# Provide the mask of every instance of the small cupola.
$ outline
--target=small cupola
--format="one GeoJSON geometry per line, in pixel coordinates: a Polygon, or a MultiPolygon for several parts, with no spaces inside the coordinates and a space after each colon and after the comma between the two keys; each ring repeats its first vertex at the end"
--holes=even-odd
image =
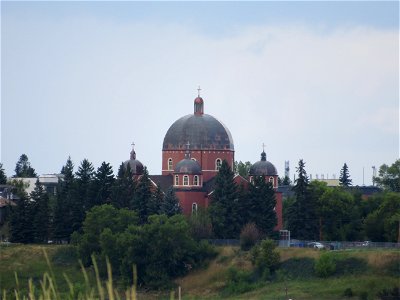
{"type": "Polygon", "coordinates": [[[139,175],[143,174],[144,169],[143,165],[140,161],[136,159],[136,153],[134,149],[135,144],[133,142],[132,145],[132,149],[130,153],[130,159],[124,162],[124,167],[126,168],[128,164],[129,164],[131,171],[133,175],[139,175]]]}
{"type": "Polygon", "coordinates": [[[201,174],[201,167],[197,161],[191,159],[191,154],[189,148],[189,143],[186,144],[187,148],[185,154],[185,158],[177,163],[174,170],[174,173],[189,174],[201,174]]]}

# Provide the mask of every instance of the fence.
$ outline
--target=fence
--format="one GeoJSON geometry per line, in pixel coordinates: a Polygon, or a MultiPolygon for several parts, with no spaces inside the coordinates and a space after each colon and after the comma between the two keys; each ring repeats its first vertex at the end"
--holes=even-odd
{"type": "MultiPolygon", "coordinates": [[[[379,242],[363,241],[365,242],[349,241],[318,241],[318,243],[322,244],[323,248],[333,250],[358,249],[386,248],[389,249],[400,249],[400,243],[379,242]]],[[[314,245],[315,241],[307,240],[297,240],[293,239],[291,240],[275,240],[276,245],[283,248],[287,247],[308,248],[318,248],[314,245]]],[[[218,246],[240,246],[240,240],[236,239],[211,239],[207,240],[213,245],[218,246]]]]}

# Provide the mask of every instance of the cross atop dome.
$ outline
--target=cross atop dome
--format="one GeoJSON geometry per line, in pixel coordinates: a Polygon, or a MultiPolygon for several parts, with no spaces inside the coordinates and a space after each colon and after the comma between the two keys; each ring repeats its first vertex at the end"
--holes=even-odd
{"type": "Polygon", "coordinates": [[[261,161],[266,161],[266,157],[265,148],[266,145],[264,143],[262,144],[263,150],[261,154],[261,161]]]}
{"type": "Polygon", "coordinates": [[[135,144],[136,143],[132,142],[132,149],[130,153],[130,158],[131,160],[135,160],[136,158],[136,153],[134,149],[135,144]]]}
{"type": "Polygon", "coordinates": [[[197,91],[198,89],[198,97],[200,97],[200,93],[201,89],[199,84],[197,91]]]}

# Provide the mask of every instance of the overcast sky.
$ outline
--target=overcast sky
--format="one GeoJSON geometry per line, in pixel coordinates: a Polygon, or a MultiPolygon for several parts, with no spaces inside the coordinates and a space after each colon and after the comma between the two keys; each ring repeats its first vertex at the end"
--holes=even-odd
{"type": "Polygon", "coordinates": [[[339,176],[342,165],[347,162],[354,184],[363,185],[363,167],[365,184],[371,184],[372,166],[391,164],[399,157],[399,2],[391,2],[116,2],[7,2],[1,1],[1,160],[8,176],[14,175],[15,164],[22,153],[26,154],[38,174],[59,172],[70,154],[76,168],[87,157],[97,169],[103,160],[112,163],[115,174],[121,162],[128,159],[132,141],[136,144],[137,158],[148,167],[150,174],[161,174],[161,153],[164,136],[173,122],[184,115],[192,113],[198,85],[202,88],[201,94],[205,102],[205,113],[213,115],[229,128],[234,140],[236,160],[255,162],[260,159],[262,144],[266,144],[267,159],[276,166],[280,175],[284,175],[284,162],[289,159],[292,179],[299,159],[304,159],[307,173],[339,176]]]}

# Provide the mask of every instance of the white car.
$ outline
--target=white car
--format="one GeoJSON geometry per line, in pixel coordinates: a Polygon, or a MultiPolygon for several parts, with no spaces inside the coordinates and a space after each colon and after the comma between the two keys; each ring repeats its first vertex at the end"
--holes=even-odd
{"type": "Polygon", "coordinates": [[[323,244],[319,242],[312,242],[307,244],[308,246],[309,247],[317,249],[323,249],[325,248],[323,244]]]}

